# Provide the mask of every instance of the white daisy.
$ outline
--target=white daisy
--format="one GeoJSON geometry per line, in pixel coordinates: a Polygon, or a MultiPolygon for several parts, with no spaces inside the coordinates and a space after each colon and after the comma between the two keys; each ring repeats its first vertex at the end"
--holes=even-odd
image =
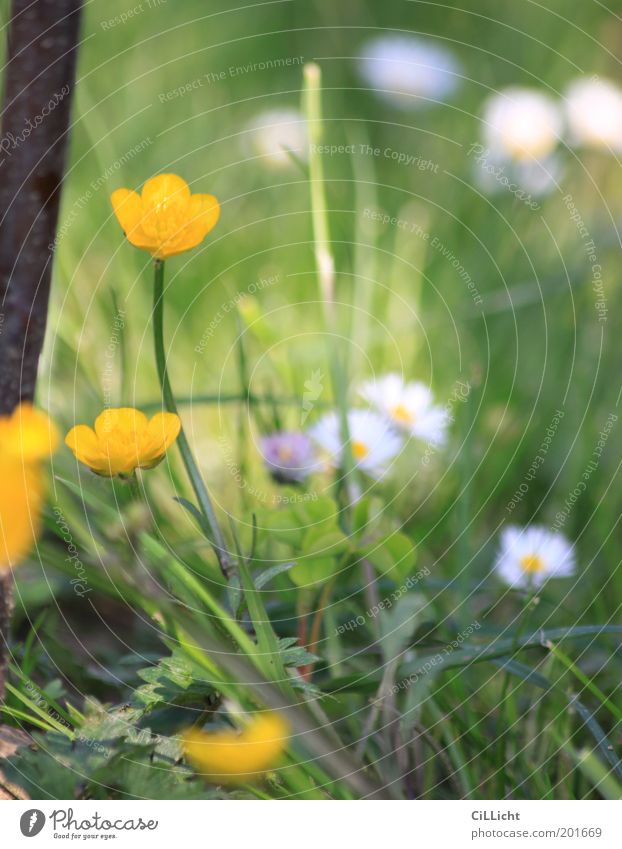
{"type": "Polygon", "coordinates": [[[550,154],[557,145],[563,124],[561,109],[554,100],[539,90],[519,87],[509,87],[495,94],[485,102],[482,113],[484,140],[492,155],[513,160],[540,160],[550,154]]]}
{"type": "Polygon", "coordinates": [[[569,140],[572,144],[599,147],[617,152],[622,152],[622,90],[609,80],[592,78],[575,80],[566,90],[565,110],[569,131],[569,140]]]}
{"type": "Polygon", "coordinates": [[[307,125],[303,115],[295,109],[285,108],[280,108],[266,111],[256,116],[249,126],[244,142],[250,147],[254,155],[260,157],[261,161],[272,167],[281,168],[291,165],[290,151],[303,160],[308,157],[308,140],[307,125]]]}
{"type": "Polygon", "coordinates": [[[441,445],[445,442],[449,416],[447,410],[440,406],[434,405],[432,392],[425,384],[418,382],[405,383],[400,375],[392,373],[378,379],[365,382],[359,390],[361,396],[386,417],[396,426],[412,435],[433,445],[441,445]]]}
{"type": "MultiPolygon", "coordinates": [[[[348,412],[348,422],[351,453],[356,466],[373,478],[379,479],[387,471],[387,467],[400,451],[403,443],[401,437],[394,431],[383,417],[371,411],[355,409],[348,412]]],[[[343,464],[343,444],[339,417],[334,413],[327,413],[308,431],[311,437],[327,455],[327,462],[331,468],[340,468],[343,464]]]]}
{"type": "Polygon", "coordinates": [[[564,168],[560,157],[555,153],[539,160],[510,160],[503,154],[487,149],[475,158],[474,176],[477,184],[486,194],[501,194],[511,189],[521,193],[519,197],[527,202],[532,198],[545,196],[554,190],[563,176],[564,168]]]}
{"type": "Polygon", "coordinates": [[[461,77],[461,67],[451,52],[427,39],[406,35],[383,35],[370,40],[362,47],[358,62],[360,74],[369,87],[381,97],[404,109],[416,108],[425,105],[425,100],[444,101],[456,89],[461,77]]]}
{"type": "Polygon", "coordinates": [[[545,527],[535,526],[524,528],[509,526],[502,533],[495,568],[502,580],[511,586],[523,588],[539,588],[551,577],[567,577],[575,571],[575,559],[573,547],[562,534],[552,532],[545,527]]]}

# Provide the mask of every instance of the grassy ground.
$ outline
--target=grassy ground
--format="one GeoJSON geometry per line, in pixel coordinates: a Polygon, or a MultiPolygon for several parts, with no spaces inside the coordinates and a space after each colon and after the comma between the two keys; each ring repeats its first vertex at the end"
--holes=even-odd
{"type": "MultiPolygon", "coordinates": [[[[365,614],[374,598],[354,554],[320,601],[321,586],[304,595],[312,620],[324,606],[312,688],[284,689],[291,705],[310,699],[321,736],[333,728],[369,781],[399,796],[435,798],[619,798],[622,787],[619,612],[622,600],[619,472],[622,452],[616,424],[584,491],[562,524],[577,548],[577,575],[546,586],[535,603],[502,585],[491,572],[503,523],[552,525],[589,464],[609,416],[619,416],[620,174],[615,156],[562,150],[565,172],[558,188],[533,211],[506,192],[489,198],[475,185],[469,147],[481,139],[480,106],[490,92],[511,84],[537,86],[556,94],[582,72],[618,79],[622,5],[505,3],[477,1],[466,11],[428,2],[267,2],[232,10],[193,0],[143,3],[125,24],[113,20],[128,11],[124,0],[86,7],[69,175],[63,201],[51,316],[38,398],[63,427],[92,420],[105,403],[158,409],[160,397],[152,350],[150,262],[124,241],[108,200],[114,188],[139,186],[153,174],[173,170],[222,201],[222,220],[201,248],[167,263],[166,328],[170,376],[183,406],[184,423],[221,516],[230,518],[248,548],[254,513],[262,526],[251,570],[256,576],[290,554],[272,534],[274,512],[284,513],[283,491],[261,467],[256,438],[276,425],[299,427],[304,386],[319,369],[323,387],[311,420],[335,401],[315,264],[306,167],[268,170],[243,143],[243,130],[263,108],[300,107],[304,63],[316,60],[323,70],[324,142],[356,150],[323,157],[350,402],[360,379],[394,369],[431,384],[443,404],[460,380],[471,386],[467,403],[458,405],[448,448],[424,469],[415,448],[365,502],[383,534],[400,527],[417,546],[417,585],[378,617],[365,614]],[[454,49],[466,73],[459,96],[423,111],[400,112],[363,87],[353,60],[365,39],[380,29],[425,32],[454,49]],[[608,313],[600,322],[585,245],[562,199],[569,192],[582,213],[603,271],[608,313]],[[541,468],[513,509],[508,506],[524,480],[558,409],[564,413],[541,468]],[[425,170],[397,162],[387,149],[431,162],[425,170]],[[287,400],[247,405],[231,399],[252,393],[287,400]],[[408,229],[371,220],[370,209],[408,222],[408,229]],[[477,304],[449,254],[471,275],[481,299],[477,304]],[[285,69],[251,70],[254,63],[290,57],[285,69]],[[365,624],[343,630],[357,616],[365,624]]],[[[36,798],[202,796],[226,792],[204,787],[180,763],[175,734],[191,722],[224,717],[232,701],[248,709],[261,702],[233,668],[215,674],[203,653],[188,652],[182,630],[198,640],[224,636],[216,606],[228,603],[212,552],[193,520],[171,496],[190,493],[176,454],[143,479],[145,499],[133,502],[125,486],[86,474],[65,449],[56,456],[45,532],[37,552],[18,574],[13,675],[6,720],[39,731],[39,752],[22,749],[4,773],[36,798]],[[187,622],[161,609],[163,589],[185,602],[187,622]]],[[[275,649],[274,638],[296,637],[301,594],[283,572],[256,597],[246,587],[250,614],[230,626],[229,638],[264,677],[279,681],[278,667],[298,665],[275,649]],[[249,616],[259,641],[259,657],[244,641],[254,641],[249,616]]],[[[348,798],[373,792],[344,780],[319,740],[295,741],[281,777],[236,794],[348,798]]],[[[382,575],[372,589],[380,600],[396,592],[396,582],[382,575]]],[[[327,477],[317,476],[306,494],[322,496],[333,491],[327,477]]]]}

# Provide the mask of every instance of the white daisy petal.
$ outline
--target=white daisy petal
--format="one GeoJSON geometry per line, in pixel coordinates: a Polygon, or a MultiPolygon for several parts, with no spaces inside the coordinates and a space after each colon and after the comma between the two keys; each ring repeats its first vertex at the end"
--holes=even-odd
{"type": "MultiPolygon", "coordinates": [[[[390,426],[384,418],[371,411],[354,409],[348,413],[348,423],[350,438],[350,448],[356,466],[369,475],[377,479],[386,473],[391,462],[402,448],[402,439],[390,426]]],[[[336,413],[328,413],[309,429],[309,435],[325,453],[328,465],[333,468],[341,468],[343,458],[343,445],[339,418],[336,413]]]]}
{"type": "Polygon", "coordinates": [[[399,374],[390,373],[376,380],[363,383],[359,391],[361,396],[397,428],[433,445],[440,445],[445,442],[449,416],[446,410],[442,407],[434,405],[432,392],[425,384],[417,382],[405,383],[399,374]]]}
{"type": "Polygon", "coordinates": [[[622,89],[609,80],[598,78],[581,78],[571,83],[566,91],[565,110],[569,133],[570,144],[590,146],[610,150],[618,153],[622,151],[622,89]]]}
{"type": "Polygon", "coordinates": [[[536,89],[509,87],[495,94],[486,101],[483,111],[484,141],[492,154],[511,160],[540,160],[552,153],[558,143],[563,124],[562,113],[556,102],[546,94],[536,89]]]}
{"type": "Polygon", "coordinates": [[[373,38],[363,46],[358,62],[360,75],[371,89],[380,97],[403,109],[419,108],[435,101],[444,101],[454,92],[461,80],[461,67],[451,51],[429,39],[401,34],[389,34],[373,38]]]}
{"type": "Polygon", "coordinates": [[[522,588],[540,588],[550,577],[566,577],[572,575],[576,567],[574,548],[562,534],[553,532],[544,527],[534,526],[523,528],[511,526],[504,529],[500,538],[500,546],[495,565],[495,569],[502,580],[510,586],[522,588]]]}
{"type": "Polygon", "coordinates": [[[286,108],[279,108],[266,111],[256,116],[252,122],[243,138],[245,146],[250,148],[253,154],[261,159],[264,164],[276,168],[283,168],[292,165],[289,150],[303,160],[307,158],[308,152],[308,136],[306,122],[303,115],[294,109],[286,108]]]}

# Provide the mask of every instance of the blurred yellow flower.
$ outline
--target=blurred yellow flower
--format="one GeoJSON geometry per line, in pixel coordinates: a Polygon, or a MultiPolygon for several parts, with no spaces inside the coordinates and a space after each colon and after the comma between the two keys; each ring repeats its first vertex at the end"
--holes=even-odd
{"type": "Polygon", "coordinates": [[[258,779],[264,773],[274,767],[286,747],[290,732],[287,723],[277,713],[267,713],[255,717],[246,728],[240,732],[229,730],[206,732],[193,729],[187,731],[183,736],[183,749],[188,760],[205,779],[218,784],[239,784],[258,779]]]}
{"type": "Polygon", "coordinates": [[[167,450],[178,436],[181,426],[179,416],[171,413],[157,413],[149,421],[143,412],[133,408],[111,408],[103,411],[95,421],[94,430],[87,425],[78,425],[71,429],[64,440],[79,461],[90,467],[95,473],[105,476],[131,476],[137,468],[150,469],[162,460],[167,450]]]}
{"type": "Polygon", "coordinates": [[[147,251],[156,259],[163,259],[193,248],[200,244],[217,222],[220,214],[220,205],[214,196],[206,194],[191,194],[189,186],[184,179],[174,174],[162,174],[147,180],[141,194],[124,188],[111,193],[111,202],[117,218],[131,244],[147,251]]]}
{"type": "Polygon", "coordinates": [[[39,527],[40,511],[44,493],[44,473],[40,462],[54,452],[58,442],[58,434],[53,424],[46,414],[36,410],[27,402],[17,407],[11,415],[0,417],[0,452],[2,459],[2,481],[0,485],[0,573],[19,564],[32,546],[39,527]]]}

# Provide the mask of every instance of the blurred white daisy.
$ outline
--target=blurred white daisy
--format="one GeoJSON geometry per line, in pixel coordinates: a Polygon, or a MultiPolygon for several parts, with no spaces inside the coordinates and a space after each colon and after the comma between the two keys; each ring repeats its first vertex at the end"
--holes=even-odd
{"type": "Polygon", "coordinates": [[[442,101],[451,95],[460,82],[461,66],[450,51],[424,38],[400,34],[378,36],[363,44],[358,60],[359,73],[368,86],[379,96],[404,109],[421,107],[427,101],[442,101]]]}
{"type": "Polygon", "coordinates": [[[492,154],[512,160],[542,159],[550,154],[558,143],[563,124],[561,109],[554,100],[543,92],[533,89],[518,87],[509,87],[495,94],[485,102],[482,115],[484,141],[492,154]]]}
{"type": "Polygon", "coordinates": [[[405,383],[400,375],[392,373],[375,380],[370,380],[363,383],[359,391],[361,396],[386,417],[396,426],[412,435],[433,445],[440,445],[445,443],[449,421],[449,415],[443,407],[435,405],[431,390],[424,384],[420,382],[405,383]]]}
{"type": "Polygon", "coordinates": [[[308,156],[308,135],[306,122],[302,114],[295,109],[285,108],[279,108],[263,112],[256,116],[249,126],[244,137],[245,146],[249,147],[254,155],[260,157],[265,164],[277,168],[282,168],[293,164],[288,150],[304,161],[308,156]]]}
{"type": "Polygon", "coordinates": [[[564,166],[559,156],[555,153],[540,160],[512,160],[488,149],[475,157],[474,164],[475,181],[481,190],[488,194],[498,194],[509,191],[524,202],[528,202],[533,198],[540,197],[552,192],[559,183],[564,173],[564,166]]]}
{"type": "MultiPolygon", "coordinates": [[[[389,465],[402,448],[403,440],[390,426],[386,419],[372,411],[355,409],[348,412],[348,423],[350,438],[350,447],[353,459],[357,467],[372,477],[378,479],[386,472],[389,465]]],[[[333,468],[340,468],[343,464],[343,444],[339,417],[334,413],[328,413],[309,429],[309,435],[325,453],[328,465],[333,468]]]]}
{"type": "Polygon", "coordinates": [[[509,526],[502,533],[495,568],[502,580],[511,586],[523,588],[539,588],[551,577],[568,577],[575,571],[575,559],[573,547],[561,533],[555,533],[541,526],[523,528],[509,526]]]}
{"type": "Polygon", "coordinates": [[[599,147],[617,152],[622,152],[622,89],[606,79],[585,78],[576,80],[568,86],[565,96],[565,108],[570,144],[599,147]]]}

